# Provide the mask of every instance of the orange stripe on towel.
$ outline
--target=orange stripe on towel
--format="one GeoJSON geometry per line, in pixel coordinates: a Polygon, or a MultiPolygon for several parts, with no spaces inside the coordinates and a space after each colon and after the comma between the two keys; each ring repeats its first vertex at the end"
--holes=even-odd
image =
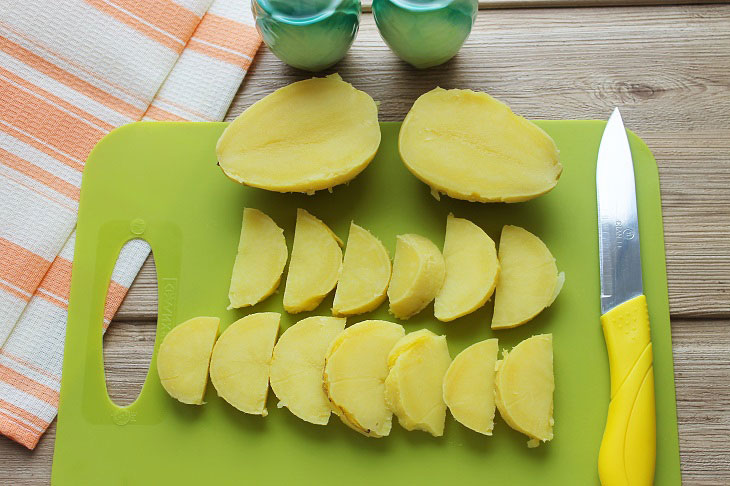
{"type": "Polygon", "coordinates": [[[1,163],[17,171],[54,190],[60,194],[62,194],[76,201],[79,200],[80,189],[76,186],[66,181],[14,154],[6,151],[0,148],[0,163],[1,163]]]}
{"type": "Polygon", "coordinates": [[[171,34],[161,31],[119,8],[111,3],[103,0],[85,0],[86,3],[107,15],[124,24],[163,46],[168,48],[179,54],[184,49],[185,43],[171,34]]]}
{"type": "Polygon", "coordinates": [[[195,32],[193,38],[235,51],[246,55],[252,57],[261,43],[261,38],[254,27],[223,17],[208,12],[203,18],[195,32]]]}
{"type": "Polygon", "coordinates": [[[16,419],[4,413],[0,412],[0,433],[19,443],[29,449],[34,449],[42,433],[32,429],[30,427],[16,419]]]}
{"type": "Polygon", "coordinates": [[[210,57],[239,67],[245,70],[249,67],[252,61],[251,58],[239,53],[227,51],[213,45],[207,44],[197,40],[194,36],[187,44],[187,48],[210,57]]]}
{"type": "Polygon", "coordinates": [[[41,429],[46,429],[50,423],[33,414],[23,409],[1,399],[0,400],[0,409],[4,409],[16,415],[21,419],[29,424],[31,424],[41,429]]]}
{"type": "Polygon", "coordinates": [[[58,391],[38,382],[27,376],[19,373],[12,369],[0,364],[0,380],[16,388],[21,391],[33,396],[55,407],[58,406],[59,395],[58,391]]]}
{"type": "Polygon", "coordinates": [[[0,68],[0,76],[3,76],[32,92],[37,96],[56,104],[104,130],[109,131],[113,130],[115,126],[100,119],[88,112],[76,106],[28,81],[1,67],[0,68]]]}
{"type": "Polygon", "coordinates": [[[145,113],[145,117],[158,121],[189,121],[189,120],[153,105],[150,105],[145,113]]]}
{"type": "Polygon", "coordinates": [[[144,110],[136,107],[118,98],[82,79],[72,74],[58,66],[5,37],[0,36],[0,50],[12,56],[38,71],[98,102],[116,111],[134,119],[139,119],[144,110]]]}
{"type": "Polygon", "coordinates": [[[11,99],[14,103],[0,103],[0,118],[8,124],[29,134],[43,142],[79,160],[84,160],[94,146],[107,132],[79,122],[77,118],[55,106],[30,94],[0,77],[0,93],[7,99],[11,99]]]}
{"type": "Polygon", "coordinates": [[[172,35],[184,43],[188,40],[197,25],[200,21],[200,16],[180,5],[169,0],[156,0],[153,2],[134,0],[107,0],[107,2],[123,9],[162,30],[172,35]]]}
{"type": "Polygon", "coordinates": [[[47,260],[23,247],[1,237],[0,238],[0,278],[16,286],[21,290],[32,294],[35,290],[51,263],[47,260]]]}

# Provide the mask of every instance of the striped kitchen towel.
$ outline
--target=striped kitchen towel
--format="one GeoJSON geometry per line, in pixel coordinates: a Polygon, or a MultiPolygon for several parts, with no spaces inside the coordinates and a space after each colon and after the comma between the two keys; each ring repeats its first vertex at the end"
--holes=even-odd
{"type": "MultiPolygon", "coordinates": [[[[11,2],[0,9],[0,432],[32,450],[57,412],[81,173],[89,151],[109,130],[139,119],[214,121],[223,118],[261,42],[253,26],[249,0],[29,0],[11,2]]],[[[111,279],[104,320],[107,326],[149,252],[149,246],[139,239],[125,245],[111,279]]]]}

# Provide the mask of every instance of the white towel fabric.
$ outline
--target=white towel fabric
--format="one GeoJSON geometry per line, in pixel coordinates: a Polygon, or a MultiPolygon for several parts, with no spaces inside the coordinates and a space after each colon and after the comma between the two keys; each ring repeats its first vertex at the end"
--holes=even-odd
{"type": "MultiPolygon", "coordinates": [[[[5,5],[0,11],[0,432],[32,449],[57,413],[78,199],[84,160],[95,143],[115,127],[140,119],[213,121],[222,120],[261,42],[253,24],[248,0],[28,0],[5,5]]],[[[150,247],[139,239],[125,245],[114,270],[105,307],[104,326],[108,325],[147,255],[150,247]]]]}

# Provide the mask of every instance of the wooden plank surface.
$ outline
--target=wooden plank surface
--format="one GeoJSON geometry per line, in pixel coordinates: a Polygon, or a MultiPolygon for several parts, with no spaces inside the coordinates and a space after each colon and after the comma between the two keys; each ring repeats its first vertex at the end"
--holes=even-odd
{"type": "MultiPolygon", "coordinates": [[[[684,485],[730,485],[730,233],[730,5],[686,6],[496,10],[481,12],[473,33],[459,56],[444,66],[426,71],[415,71],[393,56],[379,37],[370,14],[363,14],[360,34],[347,58],[333,69],[380,101],[381,120],[401,120],[416,97],[437,85],[485,90],[511,105],[516,112],[532,118],[606,118],[614,105],[620,106],[627,125],[648,143],[660,166],[671,309],[681,455],[684,485]]],[[[148,260],[129,293],[104,341],[111,396],[124,404],[132,400],[144,379],[154,336],[157,297],[154,265],[148,260]]],[[[27,485],[48,484],[56,428],[54,423],[34,451],[29,451],[0,436],[0,484],[27,485]]],[[[311,75],[285,67],[264,47],[241,88],[229,113],[229,119],[272,90],[311,75]]],[[[651,0],[626,0],[632,3],[655,3],[651,0]]],[[[530,0],[514,0],[520,4],[536,5],[530,0]]],[[[607,5],[618,0],[595,0],[607,5]]]]}

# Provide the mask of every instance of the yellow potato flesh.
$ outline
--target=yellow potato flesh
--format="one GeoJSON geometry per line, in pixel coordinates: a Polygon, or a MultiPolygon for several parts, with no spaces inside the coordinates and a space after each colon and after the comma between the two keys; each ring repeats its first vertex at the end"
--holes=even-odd
{"type": "Polygon", "coordinates": [[[183,403],[199,405],[203,403],[208,377],[208,369],[212,351],[219,328],[219,319],[214,317],[196,317],[180,324],[174,328],[166,335],[161,344],[157,356],[157,370],[162,385],[169,395],[183,403]]]}
{"type": "Polygon", "coordinates": [[[498,346],[497,339],[489,339],[469,346],[455,357],[445,375],[443,385],[443,398],[454,418],[463,425],[479,433],[491,436],[493,430],[495,411],[495,365],[497,360],[498,346]]]}
{"type": "Polygon", "coordinates": [[[397,235],[396,247],[391,280],[387,293],[389,299],[390,313],[401,319],[407,319],[419,312],[424,308],[434,299],[442,285],[445,274],[445,265],[443,256],[436,245],[428,239],[422,236],[414,234],[397,235]]]}
{"type": "Polygon", "coordinates": [[[376,104],[368,94],[358,90],[336,75],[299,81],[279,89],[250,106],[229,125],[219,139],[216,150],[219,164],[227,176],[238,182],[251,186],[278,192],[313,192],[347,182],[352,179],[368,165],[377,151],[381,137],[376,104]]]}
{"type": "Polygon", "coordinates": [[[528,322],[553,302],[561,285],[555,260],[549,250],[539,238],[522,228],[508,225],[503,227],[499,248],[499,260],[501,268],[496,290],[494,310],[491,328],[496,329],[512,328],[528,322]]]}
{"type": "Polygon", "coordinates": [[[545,334],[531,337],[521,342],[509,353],[505,352],[503,359],[498,362],[496,376],[496,405],[502,417],[510,427],[530,437],[529,446],[534,447],[541,441],[550,441],[553,437],[553,398],[554,386],[553,363],[552,334],[545,334]]]}
{"type": "Polygon", "coordinates": [[[388,436],[392,425],[392,413],[385,403],[385,380],[388,374],[388,354],[398,340],[404,336],[405,332],[402,326],[386,321],[370,320],[360,322],[346,329],[331,343],[326,356],[324,374],[324,386],[334,411],[346,425],[367,436],[374,437],[388,436]]]}
{"type": "Polygon", "coordinates": [[[246,413],[267,416],[266,403],[273,348],[279,328],[280,314],[272,312],[250,314],[242,318],[232,324],[222,333],[213,350],[210,365],[210,374],[211,380],[219,396],[237,409],[246,413]]]}
{"type": "Polygon", "coordinates": [[[447,90],[436,88],[418,98],[404,120],[399,137],[399,148],[402,160],[412,173],[435,190],[455,198],[483,202],[515,202],[528,200],[547,192],[555,186],[562,171],[555,143],[544,131],[531,122],[513,113],[509,107],[485,93],[457,89],[447,90]]]}
{"type": "Polygon", "coordinates": [[[446,233],[443,253],[446,269],[444,283],[435,299],[434,310],[435,317],[442,321],[450,321],[470,313],[483,306],[491,296],[495,289],[499,270],[496,248],[492,239],[478,226],[466,219],[457,218],[450,214],[447,220],[446,233]]]}
{"type": "Polygon", "coordinates": [[[368,231],[353,223],[350,229],[341,272],[333,303],[333,314],[337,316],[355,315],[373,310],[379,306],[385,298],[391,275],[391,262],[387,251],[379,240],[368,231]]]}
{"type": "Polygon", "coordinates": [[[400,425],[407,430],[423,430],[437,437],[443,435],[445,422],[446,405],[443,399],[443,379],[451,361],[445,337],[435,335],[431,331],[424,329],[412,333],[401,339],[390,352],[388,359],[389,373],[385,382],[385,399],[388,406],[398,418],[400,425]]]}
{"type": "Polygon", "coordinates": [[[261,301],[273,293],[279,285],[288,254],[286,243],[282,229],[269,217],[261,211],[251,208],[245,208],[243,212],[242,228],[236,258],[234,263],[229,293],[230,304],[228,309],[251,306],[261,301]]]}
{"type": "Polygon", "coordinates": [[[285,287],[283,302],[285,310],[290,313],[295,313],[313,310],[335,286],[338,280],[342,259],[341,240],[321,221],[303,209],[298,209],[294,240],[290,265],[285,287]]]}
{"type": "Polygon", "coordinates": [[[345,327],[345,318],[314,316],[302,320],[290,327],[282,334],[274,348],[270,376],[271,387],[280,402],[278,406],[285,406],[296,416],[310,423],[324,425],[328,423],[331,411],[331,406],[323,387],[323,375],[326,353],[331,342],[345,327]]]}

